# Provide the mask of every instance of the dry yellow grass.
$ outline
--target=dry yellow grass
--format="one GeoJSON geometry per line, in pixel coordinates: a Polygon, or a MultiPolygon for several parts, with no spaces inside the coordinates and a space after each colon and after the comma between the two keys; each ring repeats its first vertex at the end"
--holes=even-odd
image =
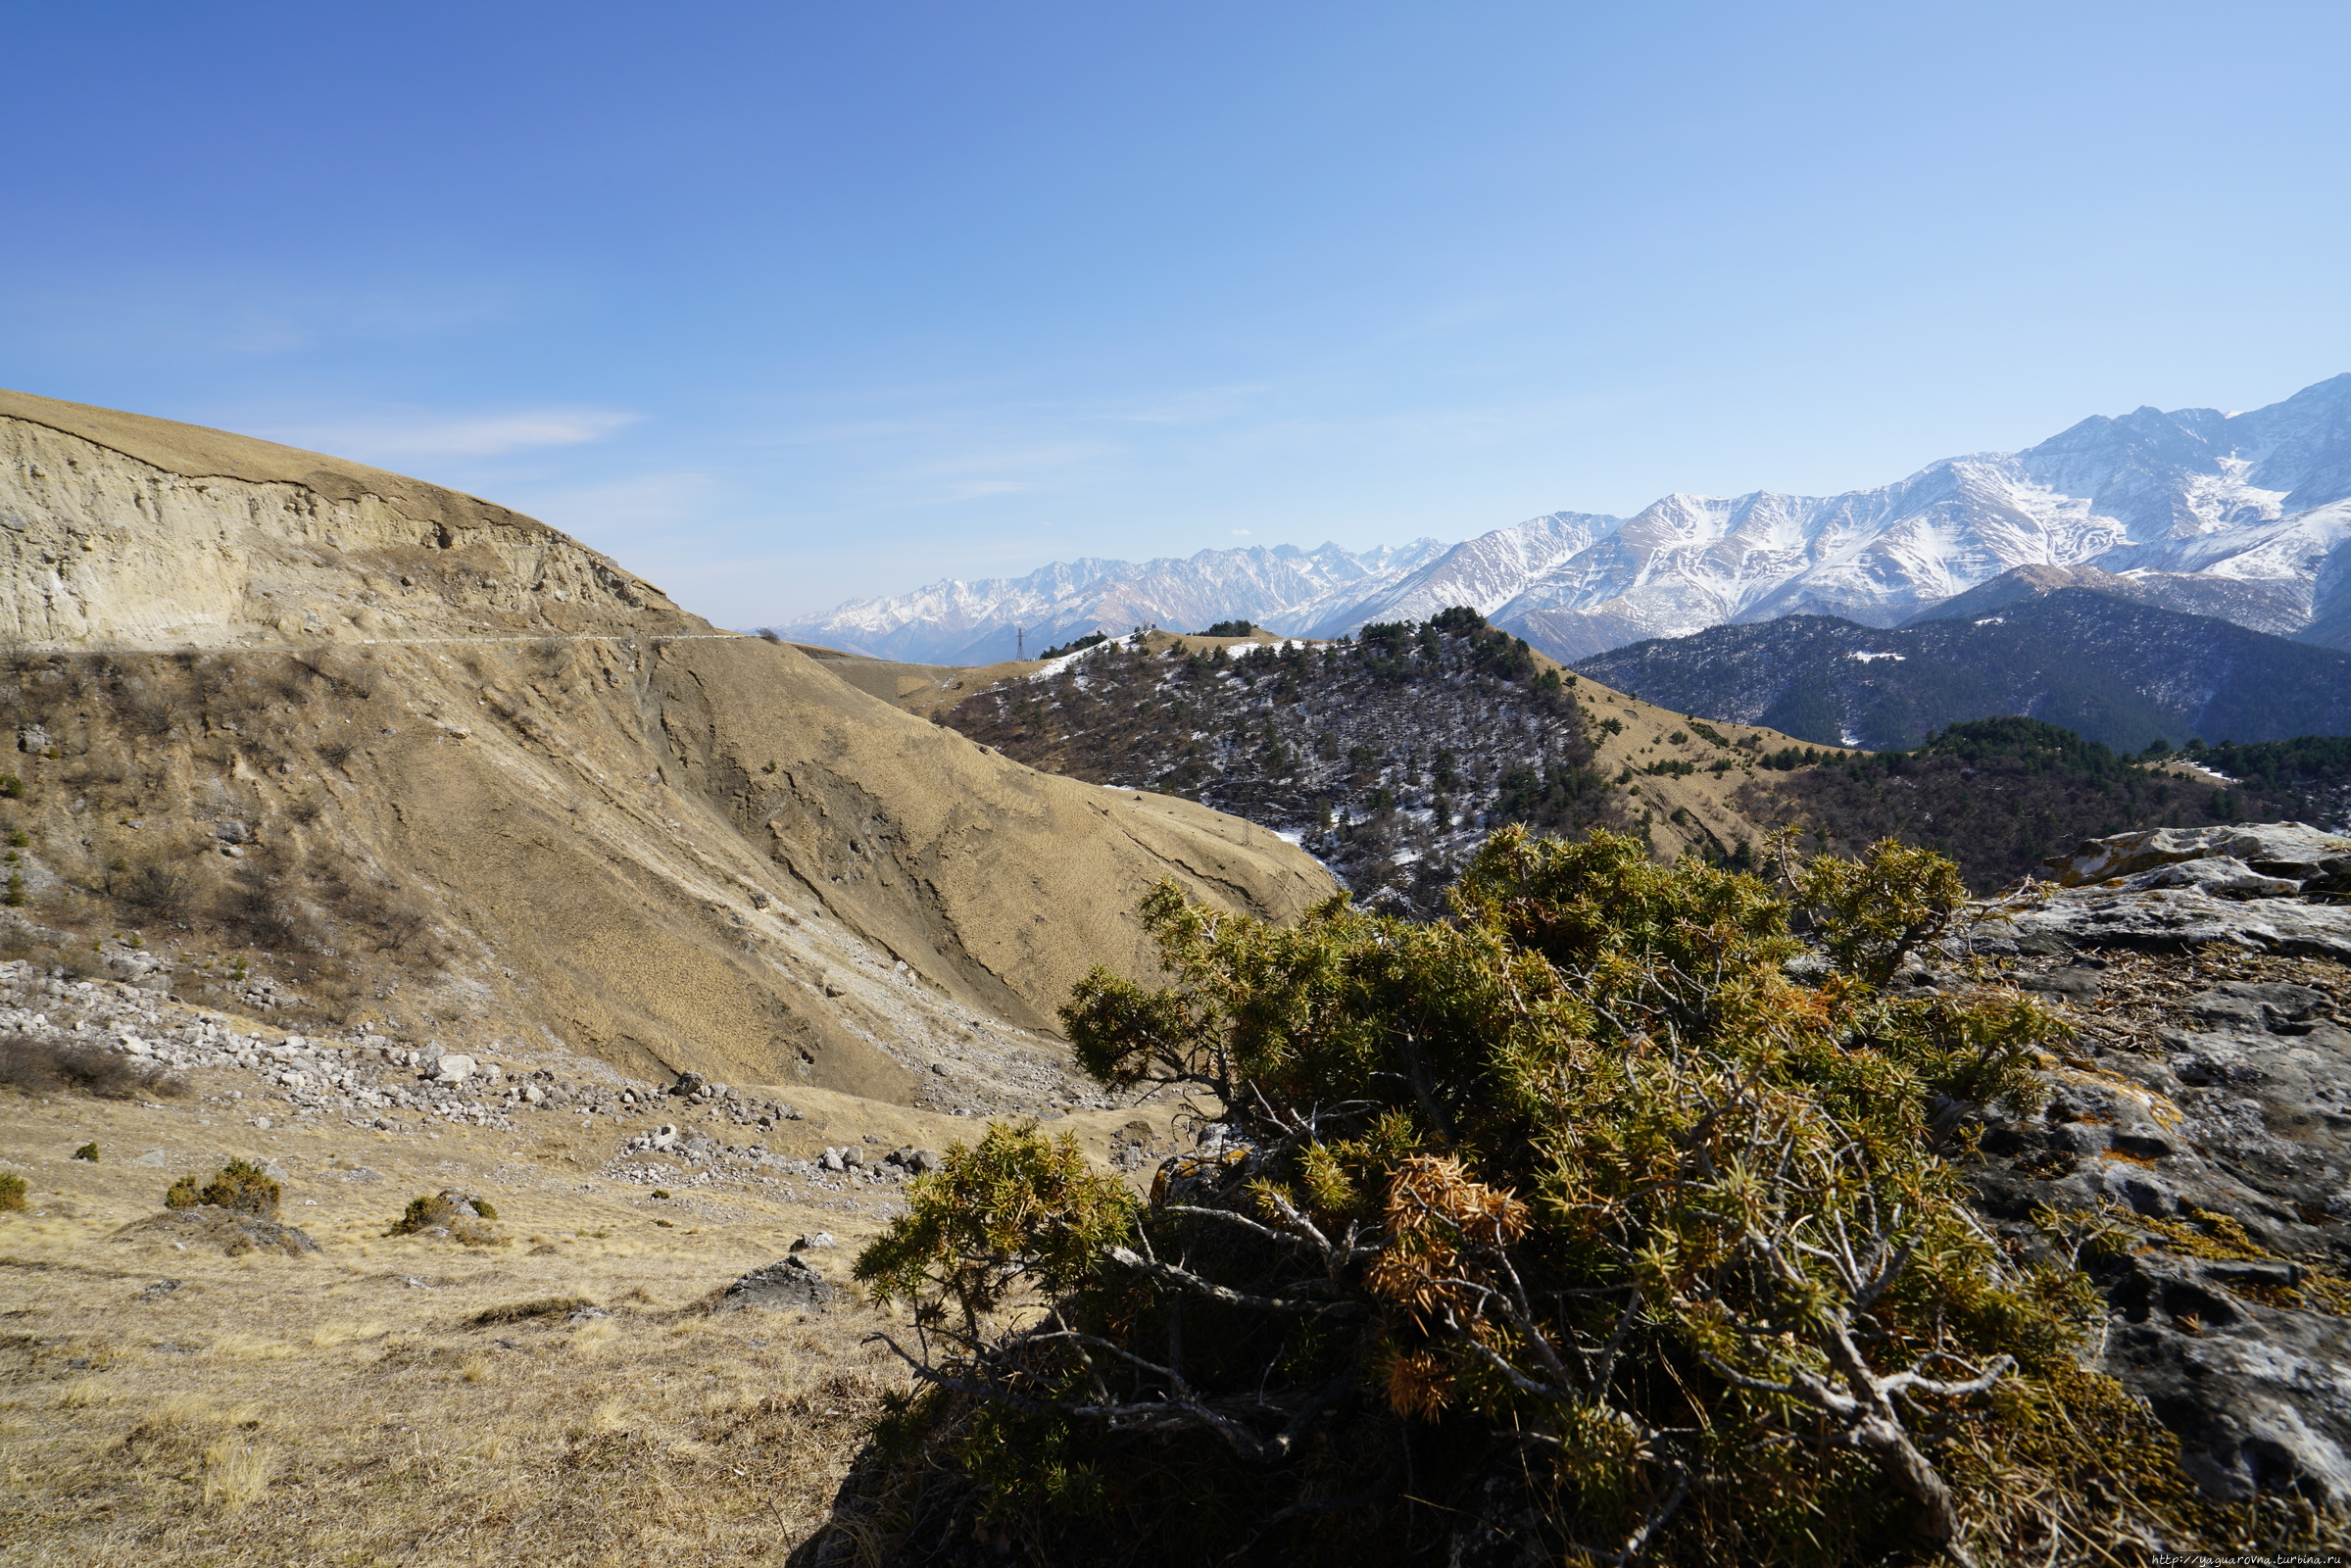
{"type": "MultiPolygon", "coordinates": [[[[817,1526],[897,1368],[861,1341],[881,1320],[853,1299],[824,1314],[709,1312],[714,1291],[778,1254],[797,1230],[832,1229],[843,1246],[820,1262],[835,1278],[879,1217],[733,1200],[730,1217],[646,1234],[643,1192],[551,1160],[495,1192],[516,1245],[475,1250],[381,1235],[407,1197],[434,1182],[481,1180],[494,1161],[516,1171],[513,1137],[373,1140],[364,1152],[381,1184],[288,1182],[286,1218],[311,1228],[324,1251],[301,1258],[219,1255],[112,1239],[122,1223],[150,1214],[172,1167],[94,1166],[48,1155],[95,1106],[0,1095],[0,1155],[30,1174],[34,1201],[0,1225],[0,1564],[488,1564],[780,1561],[817,1526]]],[[[200,1128],[189,1110],[113,1106],[106,1119],[124,1143],[193,1157],[229,1130],[200,1128]]]]}

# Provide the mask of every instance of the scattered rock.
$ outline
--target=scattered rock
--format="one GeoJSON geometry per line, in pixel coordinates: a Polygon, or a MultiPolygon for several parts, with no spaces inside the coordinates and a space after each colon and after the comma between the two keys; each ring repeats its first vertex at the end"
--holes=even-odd
{"type": "Polygon", "coordinates": [[[451,1083],[461,1082],[477,1072],[477,1062],[472,1056],[459,1054],[444,1054],[433,1062],[432,1077],[437,1081],[451,1083]]]}
{"type": "Polygon", "coordinates": [[[803,1235],[795,1240],[787,1250],[797,1252],[804,1250],[830,1249],[837,1245],[833,1236],[828,1232],[820,1232],[809,1235],[803,1235]]]}
{"type": "Polygon", "coordinates": [[[644,1152],[669,1152],[677,1146],[680,1136],[680,1130],[674,1123],[665,1123],[630,1139],[626,1147],[631,1151],[644,1152]]]}
{"type": "Polygon", "coordinates": [[[840,1288],[825,1279],[800,1255],[793,1255],[749,1273],[727,1287],[713,1309],[721,1312],[756,1308],[771,1310],[822,1310],[841,1296],[840,1288]]]}
{"type": "Polygon", "coordinates": [[[150,1302],[161,1300],[181,1288],[182,1281],[171,1278],[158,1279],[140,1291],[136,1298],[141,1301],[150,1302]]]}

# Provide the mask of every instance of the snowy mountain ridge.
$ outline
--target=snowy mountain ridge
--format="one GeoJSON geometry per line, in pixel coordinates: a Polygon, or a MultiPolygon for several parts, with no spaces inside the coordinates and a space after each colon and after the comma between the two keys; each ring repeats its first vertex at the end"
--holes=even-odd
{"type": "Polygon", "coordinates": [[[791,636],[880,656],[935,662],[974,662],[1010,656],[1017,624],[1046,639],[1146,623],[1190,630],[1238,616],[1288,634],[1326,636],[1467,603],[1560,660],[1577,660],[1633,642],[1800,612],[1890,627],[2019,568],[2092,568],[2140,580],[2146,597],[2203,613],[2241,604],[2248,624],[2343,646],[2351,635],[2351,373],[2250,413],[2142,408],[2119,417],[2093,416],[2028,450],[1943,459],[1892,484],[1830,497],[1668,495],[1629,518],[1562,511],[1447,546],[1430,538],[1379,551],[1250,547],[1133,564],[1093,559],[1050,565],[1019,579],[937,583],[906,595],[856,602],[783,629],[791,636]],[[2228,579],[2228,595],[2204,594],[2193,578],[2228,579]]]}

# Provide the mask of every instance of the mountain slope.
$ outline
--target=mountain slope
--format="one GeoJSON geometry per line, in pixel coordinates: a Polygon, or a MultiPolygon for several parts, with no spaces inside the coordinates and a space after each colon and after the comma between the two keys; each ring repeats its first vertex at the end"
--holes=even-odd
{"type": "Polygon", "coordinates": [[[2251,741],[2351,731],[2351,655],[2078,587],[2001,605],[1994,613],[1971,619],[1931,619],[1886,631],[1832,617],[1801,615],[1637,644],[1579,663],[1578,671],[1654,702],[1715,717],[1764,723],[1814,742],[1888,750],[1915,748],[1932,731],[1966,720],[2010,713],[2038,718],[2126,752],[2195,735],[2251,741]]]}
{"type": "Polygon", "coordinates": [[[2133,762],[2066,729],[2029,718],[1999,717],[1950,725],[1911,752],[1857,754],[1812,765],[1765,769],[1740,788],[1737,805],[1758,820],[1802,822],[1816,847],[1855,858],[1886,838],[1935,849],[1958,861],[1971,891],[1984,897],[2026,877],[2048,878],[2045,858],[2069,852],[2083,839],[2150,827],[2199,828],[2236,820],[2268,820],[2290,814],[2322,821],[2340,810],[2324,786],[2314,793],[2274,778],[2224,785],[2204,767],[2175,761],[2133,762]]]}
{"type": "Polygon", "coordinates": [[[1050,635],[1155,624],[1186,631],[1236,616],[1287,633],[1334,636],[1382,619],[1422,618],[1460,604],[1569,662],[1635,641],[1793,613],[1832,614],[1873,625],[1895,625],[2019,568],[2133,573],[2153,603],[2227,615],[2259,629],[2351,647],[2351,373],[2248,414],[2143,408],[2118,418],[2092,417],[2024,452],[1947,458],[1890,485],[1817,498],[1759,491],[1730,498],[1670,494],[1630,518],[1558,512],[1445,548],[1426,539],[1397,552],[1205,551],[1184,562],[1058,564],[1019,580],[938,584],[914,594],[855,604],[789,627],[790,634],[878,657],[971,663],[1011,654],[1013,624],[1044,626],[1050,635]]]}
{"type": "Polygon", "coordinates": [[[1639,832],[1658,856],[1737,857],[1779,822],[1750,818],[1731,803],[1739,788],[1790,747],[1790,737],[1761,728],[1700,724],[1573,676],[1458,606],[1422,622],[1377,622],[1358,638],[1316,644],[1274,638],[1176,638],[1160,632],[1115,640],[1007,677],[940,711],[939,720],[1035,765],[1151,799],[1154,791],[1203,802],[1311,849],[1358,897],[1390,899],[1428,914],[1445,879],[1492,829],[1511,820],[1565,834],[1601,822],[1639,832]]]}
{"type": "Polygon", "coordinates": [[[31,911],[69,929],[145,927],[156,947],[194,956],[173,984],[209,983],[203,954],[244,950],[317,1019],[433,1031],[455,1046],[548,1031],[617,1065],[984,1105],[1043,1085],[955,1083],[918,1069],[986,1054],[979,1030],[1044,1030],[1072,982],[1097,960],[1146,973],[1151,957],[1132,911],[1143,891],[1164,874],[1241,908],[1292,913],[1330,889],[1327,873],[1290,847],[1183,802],[1127,803],[1013,763],[856,690],[794,649],[710,628],[626,570],[538,521],[438,487],[241,437],[18,394],[0,395],[0,632],[9,642],[0,681],[20,796],[0,802],[31,911]]]}

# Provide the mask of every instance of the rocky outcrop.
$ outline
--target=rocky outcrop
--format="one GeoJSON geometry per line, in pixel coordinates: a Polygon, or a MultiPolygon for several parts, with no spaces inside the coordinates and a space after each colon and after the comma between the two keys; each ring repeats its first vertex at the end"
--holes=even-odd
{"type": "Polygon", "coordinates": [[[120,1242],[220,1250],[227,1256],[266,1253],[296,1257],[321,1250],[316,1241],[303,1230],[259,1215],[209,1204],[191,1208],[165,1211],[122,1227],[113,1239],[120,1242]]]}
{"type": "MultiPolygon", "coordinates": [[[[2019,978],[2082,1024],[2075,1054],[2049,1067],[2047,1102],[2035,1116],[1994,1118],[1982,1129],[1973,1175],[1979,1205],[2016,1252],[2082,1268],[2105,1301],[2108,1319],[2093,1348],[2096,1364],[2142,1397],[2181,1441],[2183,1466],[2209,1496],[2233,1500],[2280,1491],[2331,1508],[2351,1505],[2351,977],[2336,965],[2351,957],[2351,908],[2300,898],[2301,887],[2331,884],[2351,841],[2294,823],[2112,835],[2050,861],[2063,883],[1948,948],[2024,962],[2062,951],[2071,960],[2019,978]],[[2301,954],[2334,960],[2299,966],[2319,984],[2273,978],[2227,979],[2164,1003],[2151,1024],[2112,1024],[2125,988],[2111,979],[2118,962],[2160,975],[2180,964],[2110,956],[2118,949],[2179,956],[2214,943],[2250,955],[2301,954]]],[[[1911,972],[1905,985],[1967,985],[1962,975],[1911,972]]]]}
{"type": "Polygon", "coordinates": [[[748,1309],[820,1311],[841,1298],[841,1289],[827,1280],[804,1258],[795,1254],[742,1276],[724,1290],[713,1309],[722,1312],[748,1309]]]}
{"type": "Polygon", "coordinates": [[[2050,954],[2108,946],[2176,953],[2217,943],[2259,952],[2351,959],[2351,904],[2330,902],[2351,886],[2351,838],[2297,823],[2141,831],[2086,841],[2074,853],[2047,861],[2058,874],[2056,883],[2039,883],[1984,906],[1991,917],[1972,926],[1965,943],[1976,952],[1994,955],[2050,954]]]}
{"type": "Polygon", "coordinates": [[[2061,887],[2113,886],[2130,890],[2184,883],[2141,880],[2167,869],[2194,864],[2219,880],[2252,878],[2262,883],[2239,896],[2299,893],[2351,892],[2351,837],[2297,823],[2270,823],[2186,829],[2167,828],[2120,834],[2084,842],[2075,853],[2049,858],[2061,887]]]}

